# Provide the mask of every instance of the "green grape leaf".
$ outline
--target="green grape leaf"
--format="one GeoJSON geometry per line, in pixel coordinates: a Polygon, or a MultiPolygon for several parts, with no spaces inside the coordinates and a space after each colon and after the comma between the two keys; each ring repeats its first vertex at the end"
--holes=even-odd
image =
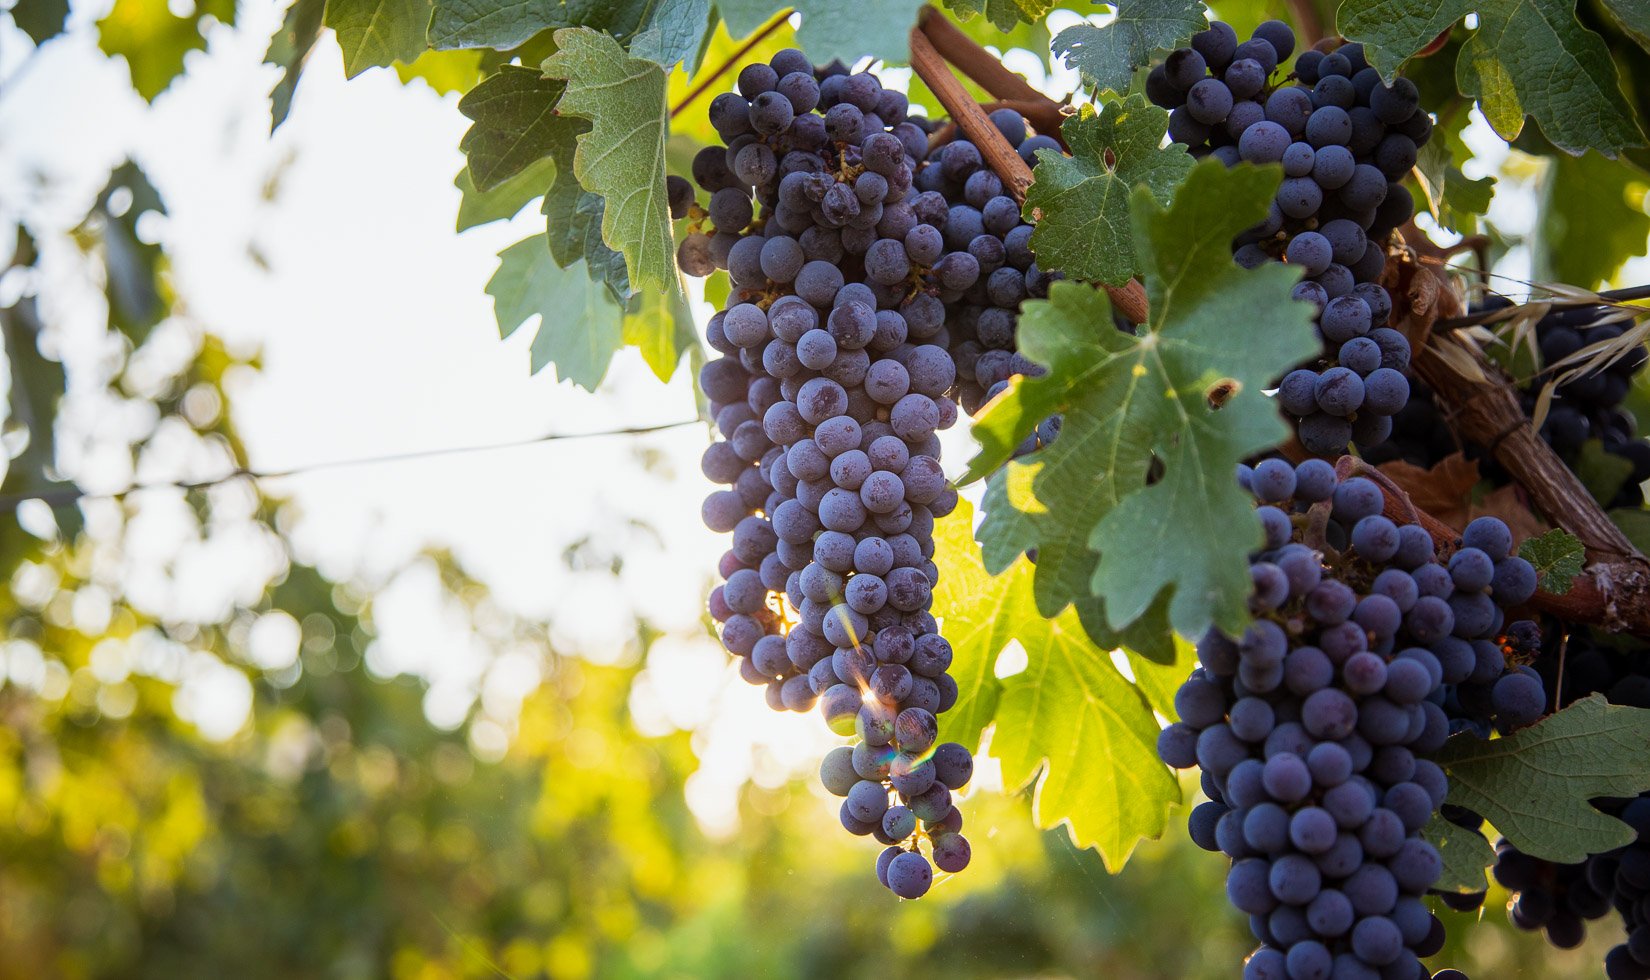
{"type": "Polygon", "coordinates": [[[620,305],[630,304],[633,295],[623,255],[607,246],[600,235],[606,201],[598,195],[582,190],[570,175],[569,169],[559,169],[544,203],[551,255],[564,268],[584,260],[589,276],[607,287],[620,305]]]}
{"type": "Polygon", "coordinates": [[[1173,655],[1167,660],[1150,658],[1125,646],[1124,653],[1134,678],[1135,685],[1154,710],[1170,722],[1179,720],[1174,704],[1174,695],[1197,665],[1195,648],[1179,636],[1168,635],[1173,655]]]}
{"type": "Polygon", "coordinates": [[[1129,92],[1135,70],[1148,66],[1153,50],[1175,47],[1208,27],[1203,0],[1117,0],[1115,21],[1103,27],[1084,22],[1062,30],[1053,38],[1053,51],[1068,67],[1076,69],[1099,89],[1123,94],[1129,92]]]}
{"type": "Polygon", "coordinates": [[[162,272],[166,265],[166,255],[159,244],[142,240],[138,232],[139,221],[145,213],[167,214],[163,200],[142,170],[130,160],[114,170],[87,216],[75,230],[75,237],[87,248],[101,247],[109,323],[130,338],[134,345],[140,345],[168,311],[168,299],[162,292],[162,272]]]}
{"type": "Polygon", "coordinates": [[[1449,801],[1482,815],[1518,849],[1549,862],[1572,863],[1632,842],[1636,836],[1628,825],[1593,808],[1588,801],[1603,796],[1632,797],[1650,788],[1650,710],[1610,705],[1597,693],[1507,737],[1484,741],[1466,734],[1453,737],[1435,757],[1450,778],[1449,801]]]}
{"type": "Polygon", "coordinates": [[[1455,230],[1472,227],[1473,216],[1481,216],[1487,212],[1494,192],[1496,177],[1468,179],[1456,164],[1447,138],[1434,138],[1421,148],[1415,170],[1424,205],[1434,218],[1446,227],[1455,230]]]}
{"type": "Polygon", "coordinates": [[[535,373],[553,363],[558,378],[594,392],[623,342],[620,308],[605,289],[579,267],[563,269],[552,259],[543,233],[513,244],[500,253],[500,266],[485,288],[494,299],[501,338],[510,337],[530,316],[539,315],[540,326],[531,345],[531,371],[535,373]]]}
{"type": "Polygon", "coordinates": [[[1641,0],[1601,0],[1602,5],[1619,25],[1641,48],[1650,51],[1650,6],[1645,5],[1641,0]]]}
{"type": "Polygon", "coordinates": [[[1575,467],[1576,476],[1601,506],[1608,506],[1632,475],[1633,465],[1628,459],[1605,450],[1601,439],[1593,438],[1582,444],[1575,467]]]}
{"type": "Polygon", "coordinates": [[[667,70],[680,62],[689,75],[696,70],[699,56],[715,23],[710,0],[675,0],[675,2],[661,4],[644,30],[635,36],[629,46],[630,56],[653,61],[667,70]]]}
{"type": "Polygon", "coordinates": [[[1092,644],[1071,608],[1050,621],[1035,617],[1019,621],[1016,636],[1027,653],[1027,669],[1003,680],[989,752],[1001,762],[1005,787],[1035,783],[1032,814],[1038,826],[1047,828],[1063,823],[1077,846],[1097,848],[1109,872],[1120,870],[1140,838],[1158,838],[1167,826],[1168,809],[1181,799],[1179,783],[1156,755],[1159,726],[1142,694],[1122,676],[1105,652],[1092,644]]]}
{"type": "Polygon", "coordinates": [[[1019,378],[978,416],[972,431],[983,447],[968,469],[974,478],[997,469],[1041,419],[1064,414],[1060,438],[1012,465],[988,493],[988,512],[979,532],[988,566],[1035,545],[1042,577],[1045,542],[1060,551],[1068,588],[1079,542],[1101,556],[1086,584],[1064,601],[1102,594],[1111,625],[1126,625],[1145,613],[1162,590],[1172,588],[1168,620],[1179,634],[1198,636],[1212,623],[1235,633],[1247,622],[1246,597],[1250,587],[1247,554],[1258,539],[1250,502],[1231,476],[1239,460],[1278,442],[1287,432],[1262,392],[1284,369],[1316,352],[1309,307],[1288,298],[1299,271],[1277,263],[1243,271],[1232,262],[1230,239],[1262,217],[1280,178],[1277,168],[1226,168],[1215,160],[1195,166],[1167,209],[1145,188],[1137,188],[1130,203],[1151,314],[1134,336],[1115,329],[1105,293],[1072,281],[1056,283],[1048,300],[1026,303],[1018,326],[1024,354],[1050,369],[1042,378],[1019,378]],[[1233,323],[1233,309],[1245,310],[1245,324],[1233,323]],[[1148,487],[1148,467],[1162,470],[1148,487]],[[1208,398],[1219,387],[1218,409],[1208,398]]]}
{"type": "MultiPolygon", "coordinates": [[[[45,326],[35,296],[27,293],[0,310],[0,338],[6,354],[9,383],[5,429],[8,451],[15,454],[8,461],[0,453],[0,490],[8,494],[42,495],[63,492],[74,493],[75,485],[56,476],[55,425],[59,406],[67,387],[63,364],[42,354],[37,341],[45,326]]],[[[13,269],[35,265],[39,256],[34,238],[18,223],[10,264],[13,269]]],[[[54,507],[53,512],[64,540],[72,540],[84,524],[81,509],[72,503],[54,507]]]]}
{"type": "Polygon", "coordinates": [[[624,345],[636,348],[645,362],[661,382],[668,382],[673,375],[684,351],[697,349],[698,340],[691,310],[684,295],[679,290],[671,293],[652,291],[635,295],[623,319],[621,337],[624,345]]]}
{"type": "Polygon", "coordinates": [[[1011,32],[1021,23],[1038,24],[1056,4],[1050,0],[946,0],[946,5],[960,17],[966,20],[983,13],[988,21],[1001,32],[1011,32]]]}
{"type": "Polygon", "coordinates": [[[281,68],[280,76],[271,92],[271,132],[278,128],[287,118],[302,71],[323,27],[324,0],[296,0],[288,9],[281,27],[273,36],[263,62],[281,68]]]}
{"type": "Polygon", "coordinates": [[[461,169],[453,182],[461,193],[456,230],[461,231],[494,221],[509,219],[517,214],[530,203],[544,195],[557,173],[553,159],[546,156],[515,175],[485,191],[477,190],[468,168],[461,169]]]}
{"type": "Polygon", "coordinates": [[[1158,200],[1166,202],[1195,163],[1182,144],[1159,147],[1168,119],[1167,111],[1147,103],[1142,95],[1108,103],[1098,115],[1088,105],[1062,124],[1061,131],[1072,154],[1068,157],[1057,150],[1041,150],[1024,206],[1027,216],[1036,222],[1031,243],[1040,267],[1064,272],[1067,276],[1119,285],[1139,272],[1130,225],[1130,194],[1139,186],[1147,187],[1158,200]]]}
{"type": "MultiPolygon", "coordinates": [[[[1106,617],[1104,598],[1091,596],[1075,602],[1079,618],[1090,638],[1100,647],[1111,650],[1123,649],[1130,653],[1160,664],[1173,664],[1177,657],[1175,637],[1168,624],[1168,593],[1162,593],[1144,614],[1121,630],[1112,629],[1106,617]]],[[[1099,556],[1089,553],[1096,561],[1099,556]]]]}
{"type": "Polygon", "coordinates": [[[346,77],[352,78],[371,67],[388,66],[397,61],[412,63],[426,47],[426,31],[431,15],[430,0],[326,0],[325,23],[335,31],[343,55],[346,77]]]}
{"type": "Polygon", "coordinates": [[[667,68],[696,50],[710,25],[707,0],[674,0],[665,4],[652,0],[434,0],[433,16],[428,19],[428,42],[436,49],[475,48],[513,49],[544,31],[583,27],[607,34],[624,46],[637,45],[632,55],[652,59],[667,68]]]}
{"type": "Polygon", "coordinates": [[[422,80],[435,92],[440,95],[455,93],[462,95],[473,89],[484,78],[483,52],[479,50],[444,50],[425,49],[410,63],[396,62],[393,67],[403,84],[410,84],[416,80],[422,80]]]}
{"type": "Polygon", "coordinates": [[[1603,40],[1576,20],[1574,0],[1380,0],[1342,3],[1336,19],[1341,35],[1364,44],[1370,62],[1389,78],[1401,64],[1468,13],[1477,13],[1479,25],[1461,49],[1456,62],[1456,82],[1462,94],[1475,98],[1493,129],[1509,142],[1520,134],[1525,116],[1535,118],[1546,138],[1573,155],[1592,147],[1612,159],[1623,149],[1644,145],[1644,136],[1617,84],[1616,72],[1603,40]]]}
{"type": "Polygon", "coordinates": [[[1538,587],[1543,591],[1556,595],[1566,594],[1570,590],[1574,578],[1582,573],[1585,563],[1585,550],[1578,538],[1560,529],[1554,529],[1541,536],[1527,539],[1519,546],[1518,554],[1532,565],[1538,574],[1538,587]]]}
{"type": "Polygon", "coordinates": [[[191,51],[205,49],[204,22],[209,17],[228,24],[234,24],[236,9],[235,0],[199,0],[186,17],[172,13],[167,0],[117,0],[108,15],[97,23],[100,48],[107,54],[121,57],[127,62],[133,86],[145,100],[152,101],[183,71],[185,56],[191,51]]]}
{"type": "Polygon", "coordinates": [[[1650,217],[1644,206],[1650,178],[1622,162],[1612,162],[1594,153],[1578,158],[1562,155],[1552,156],[1544,180],[1540,208],[1540,233],[1534,241],[1535,277],[1540,281],[1555,281],[1590,289],[1613,280],[1628,259],[1645,255],[1650,237],[1650,217]]]}
{"type": "Polygon", "coordinates": [[[546,77],[537,70],[506,64],[459,100],[459,111],[473,122],[460,141],[460,149],[465,153],[472,181],[479,190],[487,191],[559,151],[570,154],[576,136],[589,130],[587,121],[557,113],[557,104],[563,97],[565,82],[546,77]]]}
{"type": "Polygon", "coordinates": [[[568,80],[558,111],[591,119],[592,129],[578,136],[572,170],[582,187],[607,199],[601,221],[602,240],[623,252],[632,288],[677,290],[672,236],[665,182],[665,143],[668,133],[665,72],[655,63],[626,57],[614,38],[588,29],[566,29],[555,32],[559,50],[544,63],[546,74],[568,80]]]}
{"type": "Polygon", "coordinates": [[[551,158],[555,171],[541,209],[546,216],[550,252],[560,266],[566,268],[582,259],[593,279],[606,285],[620,305],[629,305],[633,295],[623,255],[609,247],[602,239],[602,221],[605,211],[605,201],[601,196],[585,189],[574,176],[575,159],[574,144],[562,141],[555,147],[551,158]]]}
{"type": "Polygon", "coordinates": [[[1030,569],[1024,561],[994,576],[984,568],[972,538],[973,507],[963,498],[951,514],[935,522],[935,561],[942,572],[935,588],[933,610],[954,653],[950,674],[957,681],[959,693],[955,706],[939,716],[941,739],[961,742],[972,751],[979,746],[981,734],[996,715],[1002,684],[995,674],[995,666],[1005,646],[1018,636],[1019,626],[1043,621],[1029,597],[1030,569]]]}
{"type": "MultiPolygon", "coordinates": [[[[800,14],[801,22],[797,32],[799,46],[818,62],[840,59],[850,64],[866,55],[887,61],[904,63],[909,59],[908,34],[916,22],[924,0],[880,0],[871,4],[858,0],[800,0],[788,6],[800,14]]],[[[717,6],[726,23],[729,33],[737,37],[749,35],[768,22],[788,5],[768,0],[719,0],[717,6]]]]}
{"type": "Polygon", "coordinates": [[[14,23],[29,36],[36,45],[43,44],[63,31],[69,10],[68,0],[20,0],[10,10],[14,23]]]}
{"type": "MultiPolygon", "coordinates": [[[[1088,533],[1114,502],[1113,495],[1086,494],[1080,485],[1089,479],[1088,468],[1075,459],[1059,461],[1061,466],[1034,456],[1030,459],[1011,461],[990,476],[983,502],[986,518],[978,530],[985,567],[997,573],[1033,547],[1039,551],[1034,578],[1034,597],[1043,616],[1052,617],[1074,601],[1089,599],[1089,584],[1099,557],[1088,546],[1088,533]],[[1041,502],[1040,496],[1056,497],[1064,503],[1056,514],[1041,502]]],[[[1090,625],[1091,636],[1105,625],[1102,600],[1093,599],[1094,608],[1085,619],[1086,626],[1097,617],[1101,622],[1090,625]]]]}
{"type": "Polygon", "coordinates": [[[1441,891],[1464,893],[1483,892],[1487,886],[1485,869],[1495,862],[1495,852],[1482,834],[1453,823],[1436,813],[1422,831],[1422,838],[1434,846],[1442,859],[1443,873],[1433,887],[1441,891]]]}

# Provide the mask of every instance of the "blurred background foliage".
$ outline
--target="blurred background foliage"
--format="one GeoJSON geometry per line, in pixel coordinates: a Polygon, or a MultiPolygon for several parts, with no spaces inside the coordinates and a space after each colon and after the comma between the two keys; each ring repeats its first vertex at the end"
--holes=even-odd
{"type": "MultiPolygon", "coordinates": [[[[644,737],[632,719],[632,687],[659,635],[638,621],[640,658],[601,663],[551,644],[547,625],[512,614],[448,553],[427,551],[407,566],[437,572],[444,601],[490,655],[529,656],[536,668],[508,740],[477,709],[456,729],[430,723],[421,679],[370,672],[376,582],[334,581],[295,558],[289,535],[293,507],[246,477],[199,489],[84,498],[60,475],[66,460],[121,453],[140,478],[152,453],[234,468],[246,465],[226,379],[258,370],[257,356],[230,351],[178,296],[162,247],[142,234],[141,218],[166,206],[135,163],[121,165],[69,234],[43,242],[9,209],[0,303],[10,386],[0,538],[0,811],[0,977],[848,977],[871,976],[1188,978],[1226,976],[1252,941],[1224,901],[1221,864],[1175,832],[1108,878],[1095,854],[1073,850],[1063,832],[1032,829],[1025,794],[974,793],[966,812],[977,843],[974,866],[918,903],[899,903],[869,877],[875,846],[844,836],[814,779],[744,787],[737,833],[711,837],[684,804],[684,785],[699,766],[692,732],[644,737]],[[39,311],[49,284],[36,267],[44,248],[79,254],[86,275],[66,304],[101,302],[104,325],[85,359],[67,359],[39,311]],[[195,559],[211,550],[231,555],[239,575],[228,603],[192,603],[195,559]],[[137,421],[60,441],[60,413],[137,421]],[[158,512],[173,522],[159,545],[150,526],[158,512]]],[[[150,99],[184,69],[209,20],[233,18],[234,6],[202,5],[185,17],[152,0],[119,0],[99,23],[105,48],[127,58],[137,90],[150,99]]],[[[1615,938],[1603,927],[1583,949],[1559,953],[1507,926],[1493,892],[1483,928],[1459,929],[1440,961],[1482,976],[1588,977],[1615,938]]],[[[472,86],[481,68],[472,52],[430,52],[399,71],[447,93],[472,86]]],[[[43,43],[62,27],[65,4],[26,0],[1,17],[43,43]]],[[[287,20],[312,36],[276,38],[290,62],[309,55],[320,4],[298,0],[287,20]]],[[[1047,54],[1047,31],[1027,27],[1006,41],[977,17],[965,26],[992,42],[1047,54]]],[[[1242,28],[1282,5],[1250,2],[1220,5],[1242,28]]],[[[595,529],[591,538],[618,547],[627,529],[595,529]]],[[[739,43],[719,34],[707,61],[739,43]]],[[[755,53],[790,42],[786,29],[755,53]]]]}

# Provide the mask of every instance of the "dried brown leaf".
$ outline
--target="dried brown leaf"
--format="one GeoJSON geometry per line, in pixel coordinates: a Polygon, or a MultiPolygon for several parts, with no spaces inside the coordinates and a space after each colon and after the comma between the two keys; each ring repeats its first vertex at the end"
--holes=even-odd
{"type": "Polygon", "coordinates": [[[1480,479],[1478,464],[1457,451],[1429,469],[1403,461],[1393,461],[1376,467],[1405,492],[1417,508],[1458,529],[1465,526],[1467,511],[1467,502],[1480,479]]]}

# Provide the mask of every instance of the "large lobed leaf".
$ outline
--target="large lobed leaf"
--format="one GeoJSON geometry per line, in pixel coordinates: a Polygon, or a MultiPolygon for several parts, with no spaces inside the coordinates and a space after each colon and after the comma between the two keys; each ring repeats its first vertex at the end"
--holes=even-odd
{"type": "Polygon", "coordinates": [[[69,11],[69,0],[20,0],[11,9],[10,13],[16,26],[25,32],[36,45],[43,44],[63,31],[69,11]]]}
{"type": "Polygon", "coordinates": [[[1182,144],[1159,147],[1168,119],[1167,111],[1147,103],[1142,95],[1107,104],[1098,115],[1087,105],[1060,126],[1071,155],[1054,150],[1039,150],[1034,182],[1027,194],[1025,209],[1029,219],[1037,221],[1031,242],[1040,267],[1075,277],[1119,285],[1139,272],[1130,226],[1130,195],[1136,186],[1147,186],[1160,201],[1167,201],[1195,163],[1182,144]]]}
{"type": "Polygon", "coordinates": [[[955,652],[951,672],[960,687],[956,705],[940,717],[941,736],[975,748],[985,727],[995,721],[989,752],[1001,761],[1005,783],[1013,787],[1035,782],[1034,819],[1042,828],[1065,824],[1077,845],[1097,847],[1108,869],[1120,869],[1139,839],[1160,837],[1167,825],[1168,809],[1180,799],[1179,783],[1158,758],[1155,749],[1159,727],[1148,701],[1114,666],[1107,652],[1093,644],[1070,609],[1050,621],[1039,615],[1031,598],[1031,566],[1024,558],[1000,575],[992,576],[980,562],[970,540],[972,509],[964,502],[936,524],[936,560],[943,563],[934,609],[955,652]],[[1017,641],[1027,654],[1027,669],[1000,681],[995,675],[996,661],[1010,641],[1017,641]]]}
{"type": "Polygon", "coordinates": [[[660,381],[669,381],[684,352],[697,344],[691,313],[680,291],[653,291],[631,295],[623,302],[607,282],[607,273],[587,268],[587,259],[575,255],[565,264],[554,255],[546,234],[537,234],[501,251],[500,265],[485,289],[495,299],[495,313],[501,337],[509,337],[527,320],[538,315],[540,322],[530,349],[530,371],[535,373],[553,364],[558,378],[593,391],[606,375],[614,356],[621,347],[635,347],[660,381]]]}
{"type": "Polygon", "coordinates": [[[346,77],[353,77],[371,67],[388,66],[398,61],[412,63],[426,47],[426,30],[431,14],[430,0],[327,0],[325,7],[325,23],[335,31],[343,55],[346,77]]]}
{"type": "Polygon", "coordinates": [[[556,112],[566,86],[563,80],[545,77],[539,70],[506,64],[459,100],[459,110],[474,123],[461,139],[460,148],[466,155],[470,177],[477,191],[489,191],[561,150],[569,155],[578,135],[589,130],[588,121],[556,112]]]}
{"type": "Polygon", "coordinates": [[[1004,679],[990,751],[1001,763],[1005,785],[1021,785],[1036,779],[1032,814],[1040,827],[1064,823],[1076,844],[1097,847],[1109,872],[1118,872],[1141,837],[1159,837],[1167,825],[1168,807],[1180,799],[1179,783],[1156,755],[1159,727],[1141,693],[1120,674],[1106,653],[1093,645],[1070,608],[1052,620],[1040,620],[1018,638],[1029,656],[1027,670],[1004,679]]]}
{"type": "Polygon", "coordinates": [[[1208,160],[1194,168],[1167,210],[1144,188],[1135,189],[1131,209],[1151,313],[1135,336],[1115,329],[1106,295],[1080,283],[1056,282],[1048,300],[1025,304],[1018,331],[1023,352],[1049,370],[1043,377],[1019,379],[982,412],[973,429],[983,448],[969,466],[973,477],[998,469],[1041,418],[1063,413],[1064,425],[1057,441],[1013,464],[994,479],[980,535],[988,567],[1001,568],[1012,555],[1038,548],[1038,577],[1052,573],[1065,595],[1043,609],[1097,594],[1106,597],[1105,618],[1115,627],[1132,623],[1169,588],[1168,623],[1182,635],[1198,635],[1212,623],[1234,632],[1247,622],[1248,552],[1259,539],[1249,501],[1232,477],[1238,461],[1283,439],[1287,430],[1262,392],[1278,375],[1316,351],[1309,306],[1288,298],[1299,272],[1279,263],[1243,271],[1232,262],[1230,240],[1263,215],[1280,178],[1275,168],[1235,167],[1208,160]],[[1101,555],[1083,581],[1087,551],[1101,555]],[[1155,459],[1162,472],[1149,487],[1146,476],[1155,459]],[[1216,409],[1208,396],[1218,386],[1224,394],[1216,409]]]}
{"type": "Polygon", "coordinates": [[[455,230],[462,231],[484,224],[513,217],[531,202],[542,197],[558,173],[552,158],[544,157],[524,170],[485,191],[478,190],[468,167],[462,168],[453,183],[462,192],[455,230]]]}
{"type": "Polygon", "coordinates": [[[575,177],[573,146],[558,147],[552,159],[555,171],[541,209],[546,216],[550,253],[563,268],[583,260],[592,279],[605,285],[621,305],[628,304],[635,294],[631,287],[624,256],[607,245],[601,237],[606,203],[601,196],[583,188],[575,177]]]}
{"type": "Polygon", "coordinates": [[[1020,24],[1035,24],[1040,22],[1056,4],[1050,0],[946,0],[946,5],[961,18],[968,19],[983,13],[985,17],[998,31],[1006,33],[1015,30],[1020,24]]]}
{"type": "Polygon", "coordinates": [[[280,77],[271,91],[271,128],[272,132],[286,120],[302,71],[322,29],[325,0],[296,0],[288,9],[282,25],[273,36],[263,62],[281,68],[280,77]]]}
{"type": "Polygon", "coordinates": [[[1424,206],[1443,226],[1460,231],[1471,231],[1476,225],[1477,218],[1488,211],[1497,180],[1490,176],[1469,180],[1459,165],[1471,155],[1455,134],[1435,130],[1434,137],[1420,151],[1415,171],[1424,206]]]}
{"type": "Polygon", "coordinates": [[[923,0],[801,0],[789,5],[768,0],[720,0],[717,6],[731,34],[738,36],[750,35],[777,14],[789,8],[801,16],[797,34],[800,45],[817,62],[839,59],[850,64],[866,55],[888,61],[906,62],[909,56],[908,35],[923,5],[923,0]]]}
{"type": "Polygon", "coordinates": [[[1134,71],[1149,64],[1154,50],[1175,47],[1208,26],[1203,0],[1117,0],[1115,20],[1103,27],[1081,22],[1062,31],[1053,38],[1053,52],[1070,67],[1078,70],[1099,89],[1122,93],[1129,91],[1134,71]]]}
{"type": "MultiPolygon", "coordinates": [[[[44,327],[35,294],[13,297],[13,303],[0,309],[0,341],[8,361],[9,387],[6,419],[9,461],[0,461],[0,490],[8,494],[41,495],[75,490],[72,484],[54,475],[57,461],[55,427],[59,406],[66,391],[66,377],[63,364],[44,355],[37,344],[44,327]]],[[[34,266],[39,256],[33,236],[19,223],[9,268],[34,266]]],[[[72,503],[56,508],[54,514],[64,539],[74,539],[83,524],[80,508],[72,503]]]]}
{"type": "Polygon", "coordinates": [[[1650,6],[1639,0],[1601,0],[1602,5],[1627,34],[1631,36],[1645,51],[1650,51],[1650,6]]]}
{"type": "Polygon", "coordinates": [[[485,288],[493,298],[501,337],[510,337],[530,316],[539,315],[541,322],[531,346],[531,370],[535,373],[553,362],[558,378],[594,392],[623,341],[620,309],[604,288],[577,266],[564,269],[551,257],[545,237],[541,233],[510,246],[500,253],[500,266],[485,288]]]}
{"type": "Polygon", "coordinates": [[[203,32],[208,17],[232,25],[236,12],[235,0],[198,0],[185,16],[174,13],[166,0],[116,0],[108,14],[98,22],[99,46],[106,54],[121,56],[127,62],[133,86],[144,99],[152,101],[183,71],[185,56],[191,51],[205,49],[203,32]]]}
{"type": "Polygon", "coordinates": [[[166,207],[159,193],[136,162],[127,161],[112,171],[108,182],[76,231],[76,238],[88,249],[100,247],[104,266],[104,286],[110,325],[124,333],[135,346],[141,345],[169,310],[163,278],[167,255],[159,244],[144,240],[139,233],[139,221],[147,214],[166,215],[166,207]]]}
{"type": "Polygon", "coordinates": [[[674,292],[678,288],[666,188],[665,142],[668,135],[665,72],[654,62],[628,57],[612,37],[586,28],[557,30],[555,37],[559,50],[543,64],[546,75],[567,80],[557,111],[590,119],[591,130],[578,136],[572,169],[582,187],[606,199],[601,221],[602,240],[624,253],[631,287],[674,292]]]}
{"type": "Polygon", "coordinates": [[[433,15],[428,17],[428,44],[437,49],[491,48],[505,50],[518,47],[543,31],[582,27],[605,33],[629,48],[634,56],[651,60],[667,69],[679,61],[693,61],[712,23],[709,0],[457,0],[434,0],[433,15]]]}
{"type": "Polygon", "coordinates": [[[1443,873],[1433,887],[1440,891],[1466,893],[1483,892],[1486,888],[1485,869],[1495,861],[1494,850],[1482,834],[1453,823],[1439,815],[1435,814],[1422,831],[1423,838],[1437,848],[1443,864],[1443,873]]]}
{"type": "Polygon", "coordinates": [[[1454,736],[1435,758],[1450,778],[1449,802],[1481,814],[1521,851],[1555,863],[1574,863],[1632,842],[1636,836],[1630,826],[1591,807],[1589,800],[1605,796],[1632,797],[1650,788],[1650,710],[1608,705],[1602,695],[1592,695],[1528,728],[1506,737],[1484,742],[1469,735],[1454,736]]]}
{"type": "Polygon", "coordinates": [[[1365,44],[1371,63],[1387,76],[1440,33],[1471,13],[1478,15],[1478,27],[1460,51],[1456,63],[1456,80],[1462,94],[1477,98],[1487,119],[1498,134],[1509,141],[1520,133],[1525,115],[1534,118],[1549,141],[1575,155],[1591,147],[1612,158],[1625,148],[1644,145],[1645,138],[1617,84],[1615,69],[1603,40],[1576,20],[1574,0],[1345,0],[1337,14],[1338,30],[1348,38],[1365,44]]]}

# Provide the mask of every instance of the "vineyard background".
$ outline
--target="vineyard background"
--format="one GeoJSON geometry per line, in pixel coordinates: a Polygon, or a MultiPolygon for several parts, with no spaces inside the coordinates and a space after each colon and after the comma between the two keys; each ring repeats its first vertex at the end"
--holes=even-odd
{"type": "MultiPolygon", "coordinates": [[[[726,663],[700,613],[721,544],[699,524],[701,427],[538,444],[535,437],[691,421],[697,410],[687,371],[662,384],[632,350],[619,353],[597,395],[528,370],[529,330],[500,343],[485,285],[503,248],[542,227],[536,211],[454,235],[464,66],[429,55],[411,70],[371,69],[348,83],[331,33],[312,52],[286,124],[270,135],[267,97],[280,72],[261,63],[282,5],[244,2],[234,24],[179,25],[164,3],[120,5],[148,55],[178,54],[185,71],[148,104],[130,89],[154,63],[107,58],[96,46],[103,9],[72,7],[67,32],[36,49],[12,18],[0,18],[0,221],[27,226],[0,281],[0,305],[37,296],[47,352],[64,362],[71,385],[59,413],[56,469],[94,495],[150,482],[213,480],[237,462],[272,471],[397,454],[528,441],[527,445],[83,502],[84,533],[72,547],[56,545],[48,508],[26,503],[0,527],[8,640],[0,657],[0,976],[216,973],[281,976],[857,975],[922,963],[961,975],[1226,976],[1252,942],[1223,897],[1220,869],[1179,834],[1183,813],[1116,878],[1058,831],[1033,830],[1027,797],[984,766],[969,798],[975,866],[915,904],[864,888],[870,851],[837,829],[834,805],[808,776],[829,739],[812,716],[774,716],[726,663]],[[98,201],[111,170],[133,158],[166,204],[113,245],[141,192],[98,201]]],[[[1440,960],[1481,976],[1591,977],[1620,927],[1597,924],[1582,949],[1559,952],[1507,925],[1494,886],[1480,927],[1455,929],[1440,960]]],[[[1466,138],[1498,190],[1488,218],[1507,247],[1496,268],[1514,283],[1549,273],[1531,246],[1549,164],[1512,152],[1480,124],[1466,138]]],[[[1076,73],[1048,65],[1046,32],[1022,27],[1005,61],[1060,97],[1078,86],[1076,73]]],[[[45,461],[23,452],[0,490],[31,493],[45,461]]],[[[1240,25],[1283,12],[1259,1],[1214,5],[1240,25]]],[[[1629,257],[1612,282],[1650,282],[1650,261],[1629,257]]],[[[961,427],[947,435],[952,460],[969,456],[961,427]]],[[[782,25],[757,53],[796,42],[782,25]]]]}

